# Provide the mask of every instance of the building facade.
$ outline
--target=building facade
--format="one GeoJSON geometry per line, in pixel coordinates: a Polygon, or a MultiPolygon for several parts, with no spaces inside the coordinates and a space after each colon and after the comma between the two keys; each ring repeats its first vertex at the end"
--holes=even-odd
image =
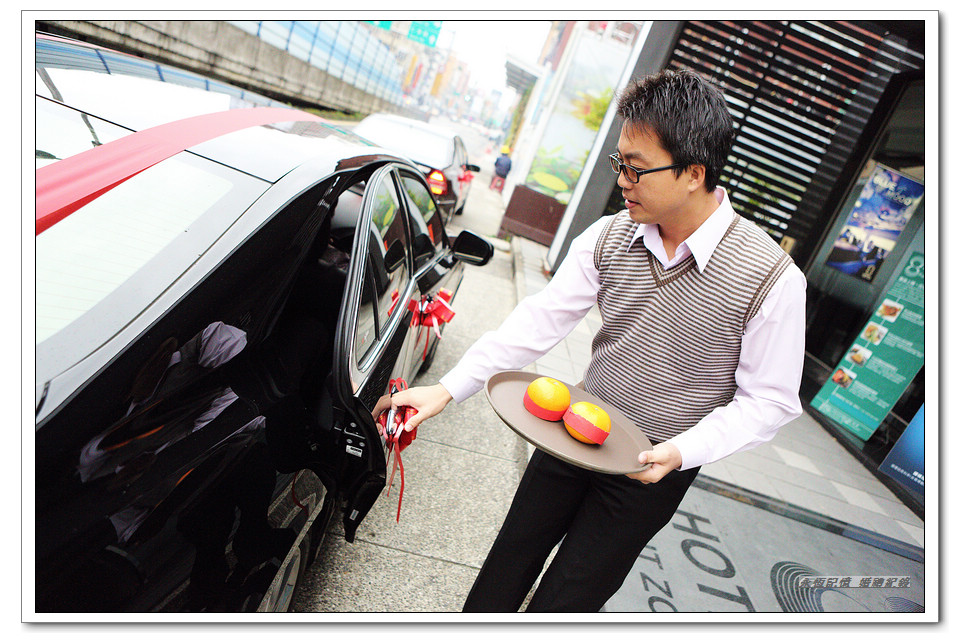
{"type": "MultiPolygon", "coordinates": [[[[719,84],[725,96],[737,130],[734,148],[720,180],[737,211],[766,230],[804,271],[808,282],[806,361],[802,392],[806,409],[916,510],[922,512],[923,465],[892,463],[916,417],[922,419],[925,399],[924,339],[925,193],[927,86],[927,21],[690,21],[644,22],[618,91],[632,78],[671,68],[689,67],[719,84]]],[[[527,216],[532,220],[554,220],[554,230],[538,230],[539,237],[512,231],[548,245],[551,270],[560,264],[572,239],[600,216],[615,213],[624,206],[606,157],[616,146],[620,125],[607,113],[576,186],[565,204],[540,193],[522,205],[544,210],[527,216]]]]}

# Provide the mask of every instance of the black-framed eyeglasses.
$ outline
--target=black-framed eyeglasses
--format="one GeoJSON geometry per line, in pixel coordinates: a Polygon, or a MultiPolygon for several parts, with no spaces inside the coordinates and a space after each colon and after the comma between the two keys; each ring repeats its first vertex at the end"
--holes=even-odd
{"type": "Polygon", "coordinates": [[[629,182],[638,183],[640,176],[651,173],[660,171],[685,167],[683,164],[676,164],[650,169],[642,169],[623,163],[618,154],[611,154],[609,157],[613,171],[619,175],[622,171],[629,182]]]}

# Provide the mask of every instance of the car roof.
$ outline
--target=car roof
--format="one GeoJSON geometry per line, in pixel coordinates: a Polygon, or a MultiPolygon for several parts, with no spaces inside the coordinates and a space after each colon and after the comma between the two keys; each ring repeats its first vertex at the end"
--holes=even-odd
{"type": "Polygon", "coordinates": [[[369,121],[380,120],[417,128],[439,134],[443,134],[450,137],[451,139],[459,136],[454,130],[425,121],[388,113],[376,113],[368,116],[364,119],[369,121]]]}
{"type": "MultiPolygon", "coordinates": [[[[90,44],[37,34],[36,59],[38,94],[133,131],[138,131],[199,115],[253,107],[289,107],[260,95],[186,71],[90,44]]],[[[270,182],[275,182],[295,167],[309,160],[327,159],[331,173],[341,159],[372,154],[371,143],[336,124],[321,120],[298,120],[302,112],[291,110],[291,121],[241,129],[189,147],[192,152],[270,182]]]]}
{"type": "MultiPolygon", "coordinates": [[[[66,149],[64,154],[41,154],[40,135],[37,131],[37,229],[40,235],[41,198],[50,189],[63,187],[58,181],[42,181],[40,176],[89,152],[94,155],[89,165],[77,164],[71,175],[83,189],[93,185],[84,174],[102,176],[112,164],[127,161],[115,144],[162,132],[182,137],[189,154],[179,155],[176,145],[142,161],[138,180],[165,165],[161,160],[176,161],[183,156],[178,172],[187,172],[217,205],[203,225],[186,224],[170,233],[190,237],[190,244],[174,244],[179,262],[160,262],[170,275],[143,267],[157,287],[145,290],[145,302],[133,301],[128,312],[105,305],[110,321],[91,342],[75,341],[79,327],[69,326],[38,345],[36,365],[38,407],[46,399],[37,422],[51,413],[114,355],[210,270],[259,226],[260,222],[304,189],[339,170],[385,161],[395,161],[399,158],[340,127],[258,95],[187,72],[103,48],[40,34],[36,37],[37,109],[77,109],[89,131],[76,146],[65,145],[56,134],[45,138],[66,149]],[[219,128],[230,132],[188,137],[182,133],[222,114],[229,121],[242,112],[257,121],[263,113],[266,125],[219,128]],[[201,162],[210,172],[188,171],[201,162]],[[111,140],[89,140],[102,133],[110,134],[111,140]],[[232,180],[234,186],[225,197],[220,194],[232,180]],[[63,344],[75,347],[73,352],[58,350],[63,344]],[[283,120],[288,111],[293,119],[283,120]]],[[[82,218],[70,217],[37,237],[38,242],[52,242],[51,233],[70,241],[82,218]]],[[[96,190],[70,194],[71,204],[106,201],[96,190]]],[[[107,194],[120,192],[106,181],[107,194]]],[[[206,202],[194,203],[202,214],[206,202]]],[[[176,198],[194,198],[193,192],[176,198]]],[[[125,175],[138,169],[124,168],[125,175]]],[[[145,144],[147,151],[158,146],[145,144]]]]}
{"type": "Polygon", "coordinates": [[[454,162],[454,139],[459,136],[451,130],[413,119],[392,114],[378,113],[367,117],[355,126],[355,132],[377,144],[403,155],[420,164],[442,169],[454,162]]]}

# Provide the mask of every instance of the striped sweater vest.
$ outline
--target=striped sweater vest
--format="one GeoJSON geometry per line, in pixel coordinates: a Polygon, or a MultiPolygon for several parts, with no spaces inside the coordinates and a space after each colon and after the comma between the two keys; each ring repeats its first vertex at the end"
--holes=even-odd
{"type": "Polygon", "coordinates": [[[735,375],[746,325],[757,313],[765,297],[792,260],[761,228],[736,215],[701,274],[692,255],[667,271],[639,239],[630,244],[637,225],[625,211],[611,217],[597,243],[593,257],[601,279],[597,298],[603,325],[592,341],[592,358],[584,377],[584,389],[622,411],[655,443],[662,442],[690,428],[711,411],[731,401],[736,389],[735,375]]]}

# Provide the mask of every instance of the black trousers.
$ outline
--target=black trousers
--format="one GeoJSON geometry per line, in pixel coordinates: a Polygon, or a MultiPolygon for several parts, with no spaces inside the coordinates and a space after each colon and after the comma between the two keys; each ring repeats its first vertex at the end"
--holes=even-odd
{"type": "Polygon", "coordinates": [[[603,474],[575,467],[537,449],[531,458],[503,524],[463,607],[463,612],[517,612],[553,548],[562,538],[562,543],[530,602],[527,612],[597,612],[618,589],[644,547],[671,519],[700,468],[672,472],[656,483],[644,484],[622,475],[603,474]]]}

